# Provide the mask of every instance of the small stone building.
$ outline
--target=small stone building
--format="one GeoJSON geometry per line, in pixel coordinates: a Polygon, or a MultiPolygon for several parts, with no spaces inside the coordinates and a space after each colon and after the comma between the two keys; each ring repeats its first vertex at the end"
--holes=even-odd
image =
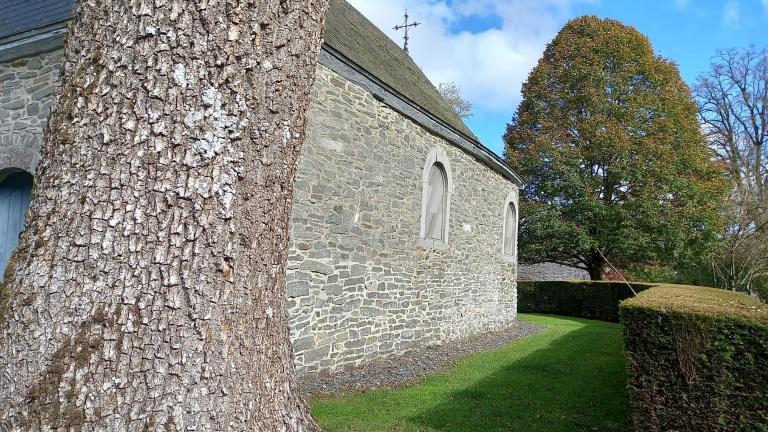
{"type": "MultiPolygon", "coordinates": [[[[296,180],[287,284],[287,299],[298,370],[307,373],[355,364],[509,324],[516,317],[516,244],[519,177],[497,156],[483,146],[449,106],[410,57],[344,0],[332,0],[308,115],[307,132],[296,180]]],[[[63,37],[73,0],[20,0],[16,2],[0,2],[0,130],[0,263],[2,267],[18,239],[41,144],[42,134],[58,79],[63,37]]]]}

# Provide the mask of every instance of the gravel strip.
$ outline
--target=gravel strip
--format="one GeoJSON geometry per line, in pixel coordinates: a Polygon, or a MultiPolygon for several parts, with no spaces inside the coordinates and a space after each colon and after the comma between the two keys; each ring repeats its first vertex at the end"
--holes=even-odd
{"type": "Polygon", "coordinates": [[[401,356],[376,360],[360,367],[350,367],[332,372],[308,377],[301,380],[301,384],[306,394],[323,394],[367,390],[383,387],[396,387],[408,384],[428,374],[448,367],[461,357],[475,352],[500,348],[515,340],[545,331],[546,327],[523,321],[517,321],[504,328],[444,343],[439,346],[416,349],[401,356]]]}

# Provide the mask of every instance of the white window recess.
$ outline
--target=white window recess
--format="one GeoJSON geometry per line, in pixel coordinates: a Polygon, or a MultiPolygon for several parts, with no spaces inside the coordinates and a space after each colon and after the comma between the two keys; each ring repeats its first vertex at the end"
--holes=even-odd
{"type": "Polygon", "coordinates": [[[517,256],[518,218],[519,220],[517,205],[518,198],[516,193],[510,192],[505,202],[503,213],[502,248],[502,256],[509,261],[515,261],[517,256]]]}
{"type": "Polygon", "coordinates": [[[447,248],[449,229],[450,204],[453,188],[450,166],[445,150],[434,148],[428,154],[423,173],[423,190],[420,235],[420,240],[423,246],[434,248],[447,248]]]}

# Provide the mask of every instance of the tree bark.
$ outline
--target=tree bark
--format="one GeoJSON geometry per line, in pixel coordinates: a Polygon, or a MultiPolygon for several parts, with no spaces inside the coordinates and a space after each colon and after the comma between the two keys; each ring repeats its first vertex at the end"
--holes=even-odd
{"type": "Polygon", "coordinates": [[[602,281],[605,271],[605,261],[602,257],[596,250],[592,250],[589,257],[587,266],[589,275],[591,280],[596,281],[602,281]]]}
{"type": "Polygon", "coordinates": [[[301,431],[318,429],[296,384],[284,296],[288,226],[294,179],[328,0],[81,0],[66,41],[62,87],[58,90],[45,139],[27,221],[8,281],[11,298],[7,315],[0,325],[0,430],[218,430],[301,431]]]}
{"type": "Polygon", "coordinates": [[[599,265],[591,265],[588,271],[589,272],[590,280],[595,281],[599,281],[603,280],[604,269],[603,266],[599,265]]]}

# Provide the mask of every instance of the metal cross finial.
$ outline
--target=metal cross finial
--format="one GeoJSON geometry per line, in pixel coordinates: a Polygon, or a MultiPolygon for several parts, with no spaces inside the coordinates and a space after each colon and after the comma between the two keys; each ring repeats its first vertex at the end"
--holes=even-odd
{"type": "Polygon", "coordinates": [[[404,29],[404,44],[403,48],[406,53],[408,53],[409,29],[411,27],[416,27],[422,23],[417,22],[413,22],[409,23],[409,16],[406,8],[404,16],[404,25],[396,25],[393,29],[397,31],[404,29]]]}

